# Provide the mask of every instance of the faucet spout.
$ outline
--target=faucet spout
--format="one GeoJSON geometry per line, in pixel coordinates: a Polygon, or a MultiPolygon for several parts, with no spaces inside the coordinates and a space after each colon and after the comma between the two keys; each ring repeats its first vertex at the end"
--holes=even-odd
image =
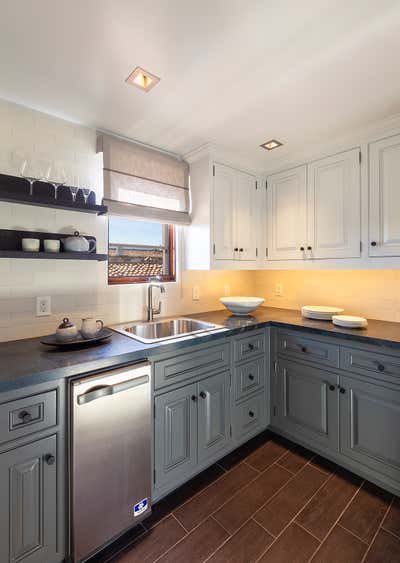
{"type": "Polygon", "coordinates": [[[161,310],[162,304],[159,300],[158,308],[154,308],[153,303],[153,289],[158,288],[161,294],[165,294],[165,286],[159,283],[150,283],[148,286],[148,292],[147,315],[147,319],[149,322],[153,321],[155,315],[161,314],[161,310]]]}

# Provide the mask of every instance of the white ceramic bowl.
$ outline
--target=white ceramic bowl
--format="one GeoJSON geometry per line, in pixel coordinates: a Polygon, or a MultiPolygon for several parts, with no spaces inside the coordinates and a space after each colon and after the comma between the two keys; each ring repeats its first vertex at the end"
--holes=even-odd
{"type": "Polygon", "coordinates": [[[236,315],[247,315],[255,310],[265,302],[264,298],[254,297],[239,297],[241,296],[234,297],[230,296],[226,297],[220,298],[220,302],[231,312],[236,315]]]}

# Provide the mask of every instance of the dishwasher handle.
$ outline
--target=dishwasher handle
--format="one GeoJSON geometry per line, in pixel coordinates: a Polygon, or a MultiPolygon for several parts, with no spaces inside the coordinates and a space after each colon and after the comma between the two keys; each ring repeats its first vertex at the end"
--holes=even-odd
{"type": "Polygon", "coordinates": [[[77,401],[78,405],[83,405],[98,399],[116,394],[149,382],[149,378],[148,374],[143,376],[139,377],[113,385],[102,385],[93,387],[86,392],[82,394],[77,396],[77,401]]]}

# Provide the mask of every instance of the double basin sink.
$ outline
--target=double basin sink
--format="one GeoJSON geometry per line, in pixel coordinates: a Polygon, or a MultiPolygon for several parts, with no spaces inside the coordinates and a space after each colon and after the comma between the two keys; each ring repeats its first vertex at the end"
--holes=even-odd
{"type": "Polygon", "coordinates": [[[194,319],[186,318],[175,318],[177,319],[160,320],[160,321],[141,323],[124,323],[111,327],[118,332],[135,339],[143,343],[154,343],[166,340],[178,338],[225,328],[220,325],[210,323],[194,319]]]}

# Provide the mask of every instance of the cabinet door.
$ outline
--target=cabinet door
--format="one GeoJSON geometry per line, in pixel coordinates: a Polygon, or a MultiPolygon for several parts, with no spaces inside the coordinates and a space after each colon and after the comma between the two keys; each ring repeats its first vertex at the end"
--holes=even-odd
{"type": "Polygon", "coordinates": [[[221,260],[232,260],[234,257],[234,222],[233,224],[234,210],[235,176],[235,170],[226,166],[215,164],[214,169],[213,196],[213,229],[214,259],[221,260]]]}
{"type": "Polygon", "coordinates": [[[239,252],[235,255],[242,261],[247,261],[256,260],[256,240],[257,218],[257,201],[256,180],[254,176],[237,171],[236,174],[234,216],[235,248],[239,248],[239,252]]]}
{"type": "Polygon", "coordinates": [[[155,487],[171,486],[182,481],[191,474],[197,463],[197,385],[193,384],[165,394],[155,398],[155,428],[154,432],[155,438],[155,487]]]}
{"type": "Polygon", "coordinates": [[[316,445],[332,450],[338,450],[338,376],[327,371],[301,365],[295,362],[279,360],[277,373],[278,425],[281,429],[311,445],[316,445]]]}
{"type": "Polygon", "coordinates": [[[198,384],[198,456],[199,462],[203,462],[225,448],[230,440],[230,423],[229,400],[229,370],[210,377],[204,380],[198,384]]]}
{"type": "Polygon", "coordinates": [[[52,436],[7,452],[0,455],[0,495],[1,499],[0,508],[0,562],[7,563],[22,561],[26,563],[47,563],[59,561],[63,558],[57,552],[57,465],[56,436],[52,436]]]}
{"type": "Polygon", "coordinates": [[[268,257],[275,260],[296,259],[301,259],[305,257],[305,253],[299,249],[306,246],[307,231],[306,200],[307,187],[306,182],[307,171],[305,166],[301,166],[288,171],[270,176],[267,181],[268,188],[267,193],[268,257]]]}
{"type": "Polygon", "coordinates": [[[308,185],[307,194],[308,216],[308,227],[307,246],[312,248],[306,255],[311,258],[339,258],[360,257],[360,174],[359,149],[355,149],[311,163],[308,168],[308,185]]]}
{"type": "Polygon", "coordinates": [[[370,171],[369,208],[369,256],[400,256],[400,139],[399,135],[369,144],[370,171]]]}
{"type": "Polygon", "coordinates": [[[340,376],[340,385],[343,392],[339,394],[340,400],[341,452],[345,455],[379,473],[400,482],[400,440],[399,436],[400,420],[400,389],[388,386],[372,383],[365,379],[360,381],[355,378],[340,376]]]}

